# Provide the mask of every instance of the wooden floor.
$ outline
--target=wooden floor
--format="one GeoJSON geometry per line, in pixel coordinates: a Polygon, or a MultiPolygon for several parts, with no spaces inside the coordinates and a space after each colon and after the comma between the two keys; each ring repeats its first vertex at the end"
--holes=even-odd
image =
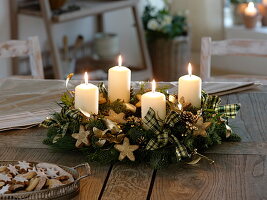
{"type": "MultiPolygon", "coordinates": [[[[140,200],[150,199],[157,200],[185,199],[226,200],[242,199],[253,200],[260,200],[267,199],[267,97],[266,86],[260,91],[249,92],[231,95],[223,98],[224,103],[234,103],[239,102],[242,104],[241,111],[237,118],[230,122],[234,130],[242,136],[242,143],[227,143],[217,146],[209,151],[206,155],[215,160],[215,164],[211,165],[203,160],[197,166],[179,165],[175,165],[171,166],[167,169],[156,171],[145,165],[137,166],[129,166],[122,164],[118,164],[111,166],[100,166],[95,164],[91,164],[92,172],[91,176],[82,181],[80,194],[76,199],[104,199],[111,200],[115,199],[140,200]]],[[[34,128],[27,130],[17,130],[2,132],[0,134],[0,160],[18,160],[41,161],[56,163],[69,166],[74,166],[84,161],[81,155],[76,154],[62,153],[56,153],[49,150],[46,146],[42,144],[42,139],[45,138],[46,130],[41,128],[34,128]]]]}

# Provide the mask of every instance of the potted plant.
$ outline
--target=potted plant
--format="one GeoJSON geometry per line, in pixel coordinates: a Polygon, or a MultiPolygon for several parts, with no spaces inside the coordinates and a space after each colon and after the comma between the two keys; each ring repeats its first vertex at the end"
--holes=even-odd
{"type": "Polygon", "coordinates": [[[68,0],[50,0],[49,3],[50,1],[50,6],[52,10],[57,10],[64,6],[67,1],[68,0]]]}
{"type": "Polygon", "coordinates": [[[188,26],[187,21],[185,15],[171,14],[168,6],[165,1],[165,8],[159,10],[154,7],[150,4],[146,5],[142,18],[149,50],[152,62],[154,75],[157,80],[164,81],[171,81],[176,80],[178,76],[183,75],[190,58],[190,41],[188,31],[188,26]]]}

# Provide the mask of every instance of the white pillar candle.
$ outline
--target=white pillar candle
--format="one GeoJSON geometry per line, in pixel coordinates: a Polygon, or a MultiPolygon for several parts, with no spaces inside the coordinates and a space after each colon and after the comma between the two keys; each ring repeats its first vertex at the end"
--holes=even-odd
{"type": "Polygon", "coordinates": [[[156,87],[156,84],[154,80],[153,79],[152,86],[152,91],[150,92],[148,92],[142,95],[141,100],[141,111],[142,117],[143,119],[146,115],[149,109],[151,108],[155,111],[157,116],[162,120],[164,120],[166,115],[166,98],[164,94],[155,91],[156,87]]]}
{"type": "Polygon", "coordinates": [[[86,71],[84,78],[85,78],[85,83],[76,86],[75,91],[75,107],[76,109],[80,109],[91,114],[98,114],[99,91],[98,87],[90,83],[88,83],[88,75],[86,71]]]}
{"type": "Polygon", "coordinates": [[[244,13],[246,16],[252,16],[250,17],[257,15],[257,9],[255,7],[253,2],[249,2],[247,8],[245,8],[244,13]]]}
{"type": "Polygon", "coordinates": [[[119,56],[118,61],[118,66],[113,67],[109,69],[108,76],[108,96],[110,101],[113,102],[119,99],[127,103],[130,101],[130,97],[131,77],[131,70],[126,67],[122,66],[122,60],[121,56],[119,56]]]}
{"type": "Polygon", "coordinates": [[[186,75],[179,78],[178,96],[178,100],[180,100],[181,97],[185,97],[184,98],[186,102],[190,102],[192,105],[196,107],[200,107],[201,105],[201,98],[202,80],[198,76],[192,75],[192,67],[190,63],[189,62],[188,69],[189,75],[186,75]]]}

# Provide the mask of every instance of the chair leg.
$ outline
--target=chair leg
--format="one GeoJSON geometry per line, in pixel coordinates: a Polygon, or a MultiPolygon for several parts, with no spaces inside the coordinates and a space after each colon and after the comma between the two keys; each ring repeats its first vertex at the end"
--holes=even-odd
{"type": "Polygon", "coordinates": [[[201,77],[203,81],[208,81],[209,78],[210,80],[211,74],[211,53],[212,39],[209,37],[203,37],[201,41],[201,48],[200,65],[200,77],[201,77]]]}
{"type": "Polygon", "coordinates": [[[139,14],[138,16],[138,12],[137,3],[136,5],[132,7],[132,10],[136,26],[137,34],[140,48],[142,56],[142,58],[144,62],[146,70],[146,73],[148,73],[148,76],[151,77],[153,76],[152,67],[150,58],[147,45],[145,39],[144,32],[141,20],[139,14]]]}
{"type": "MultiPolygon", "coordinates": [[[[18,18],[18,7],[17,0],[11,0],[10,2],[9,0],[10,8],[10,21],[13,23],[10,23],[10,29],[11,39],[14,40],[18,39],[19,35],[18,18]]],[[[14,75],[18,74],[18,59],[16,58],[12,58],[12,75],[14,75]]]]}
{"type": "Polygon", "coordinates": [[[100,14],[96,16],[96,30],[99,32],[104,32],[104,15],[102,14],[100,14]]]}
{"type": "Polygon", "coordinates": [[[53,25],[51,22],[52,15],[49,3],[49,1],[38,0],[41,6],[41,10],[43,17],[47,34],[48,39],[51,51],[51,54],[53,66],[54,75],[56,79],[63,79],[63,73],[62,69],[61,60],[59,52],[59,50],[56,45],[56,42],[53,36],[53,25]]]}

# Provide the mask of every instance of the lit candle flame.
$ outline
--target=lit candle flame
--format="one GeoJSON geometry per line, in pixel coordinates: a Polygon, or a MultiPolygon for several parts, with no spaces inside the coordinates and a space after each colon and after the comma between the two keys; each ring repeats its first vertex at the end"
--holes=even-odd
{"type": "Polygon", "coordinates": [[[256,10],[255,6],[253,2],[249,2],[247,7],[244,12],[247,16],[255,16],[257,13],[257,8],[256,10]]]}
{"type": "Polygon", "coordinates": [[[249,2],[248,5],[249,10],[250,9],[254,9],[255,7],[253,2],[249,2]]]}
{"type": "Polygon", "coordinates": [[[192,67],[191,63],[189,63],[188,68],[188,73],[190,77],[192,74],[192,67]]]}
{"type": "Polygon", "coordinates": [[[153,78],[152,85],[152,92],[155,92],[156,88],[156,83],[154,79],[153,78]]]}
{"type": "Polygon", "coordinates": [[[182,110],[182,104],[180,102],[178,105],[178,109],[181,110],[182,110]]]}
{"type": "Polygon", "coordinates": [[[86,71],[84,75],[85,84],[88,84],[88,73],[86,71]]]}
{"type": "Polygon", "coordinates": [[[118,66],[122,66],[122,56],[120,54],[118,57],[118,66]]]}

